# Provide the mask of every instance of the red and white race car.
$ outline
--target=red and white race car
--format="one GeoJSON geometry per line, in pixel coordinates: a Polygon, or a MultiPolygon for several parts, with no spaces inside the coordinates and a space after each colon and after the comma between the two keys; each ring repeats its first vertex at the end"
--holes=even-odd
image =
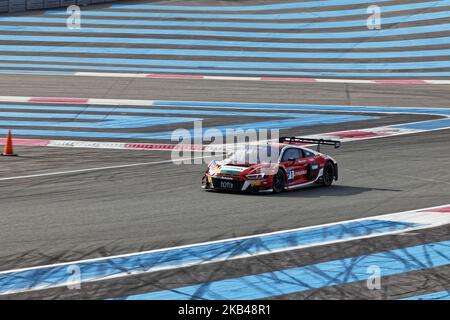
{"type": "Polygon", "coordinates": [[[336,148],[340,147],[340,141],[291,137],[284,137],[279,139],[279,143],[273,143],[262,145],[248,145],[232,154],[226,159],[222,161],[211,161],[202,179],[202,188],[209,190],[220,190],[240,192],[268,192],[279,193],[285,190],[290,190],[313,184],[320,184],[324,186],[330,186],[338,177],[338,164],[333,158],[320,152],[320,145],[332,145],[336,148]],[[317,151],[304,147],[311,144],[317,144],[317,151]],[[267,161],[267,155],[272,156],[273,161],[267,161]]]}

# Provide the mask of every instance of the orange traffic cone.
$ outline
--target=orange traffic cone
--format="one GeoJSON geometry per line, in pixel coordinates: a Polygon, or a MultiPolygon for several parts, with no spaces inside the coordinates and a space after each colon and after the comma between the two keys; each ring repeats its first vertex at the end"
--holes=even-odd
{"type": "Polygon", "coordinates": [[[8,131],[7,140],[3,150],[2,156],[16,156],[18,155],[14,154],[13,147],[11,130],[8,131]]]}

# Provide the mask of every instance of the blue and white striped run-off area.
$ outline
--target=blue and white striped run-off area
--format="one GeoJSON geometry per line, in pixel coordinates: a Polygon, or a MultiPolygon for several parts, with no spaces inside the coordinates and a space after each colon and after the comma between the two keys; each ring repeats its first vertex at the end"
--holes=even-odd
{"type": "Polygon", "coordinates": [[[28,15],[0,17],[0,73],[72,74],[82,72],[151,73],[214,75],[236,75],[326,77],[397,78],[425,77],[430,78],[450,76],[450,0],[413,2],[384,0],[377,2],[381,13],[380,25],[371,25],[371,11],[367,9],[374,1],[312,1],[254,5],[250,4],[221,6],[185,6],[174,3],[162,4],[114,4],[102,8],[94,7],[82,8],[80,29],[67,28],[68,12],[58,9],[28,15]]]}

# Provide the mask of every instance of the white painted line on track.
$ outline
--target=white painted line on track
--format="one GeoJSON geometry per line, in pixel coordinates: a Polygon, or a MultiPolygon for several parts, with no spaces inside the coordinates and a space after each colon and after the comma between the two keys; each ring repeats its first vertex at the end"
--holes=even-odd
{"type": "MultiPolygon", "coordinates": [[[[130,106],[130,100],[128,99],[102,99],[94,98],[92,99],[88,99],[88,104],[97,105],[112,105],[117,106],[121,105],[130,106]]],[[[154,102],[153,100],[131,100],[133,106],[153,106],[154,102]]]]}
{"type": "Polygon", "coordinates": [[[365,80],[347,79],[316,79],[315,78],[316,82],[323,83],[349,83],[368,84],[380,84],[371,80],[365,80]]]}
{"type": "Polygon", "coordinates": [[[174,74],[137,74],[129,73],[123,74],[117,73],[77,72],[72,75],[79,76],[102,77],[126,77],[139,78],[162,79],[174,79],[181,80],[185,79],[190,80],[214,80],[237,81],[255,81],[274,82],[319,83],[344,83],[367,84],[399,84],[403,85],[408,84],[439,84],[446,85],[450,84],[450,80],[438,80],[416,79],[378,79],[374,80],[360,79],[338,79],[316,78],[283,77],[256,77],[234,76],[216,76],[200,75],[198,76],[174,74]]]}
{"type": "MultiPolygon", "coordinates": [[[[128,106],[143,106],[154,107],[156,102],[162,103],[167,102],[169,106],[177,106],[170,104],[175,102],[190,103],[189,108],[194,108],[198,107],[215,109],[217,106],[202,106],[207,101],[175,101],[139,99],[89,98],[57,97],[40,97],[18,96],[0,96],[0,102],[18,102],[42,104],[52,103],[78,105],[104,105],[115,106],[119,105],[128,106]]],[[[344,110],[331,110],[339,113],[344,112],[361,113],[400,114],[404,113],[409,114],[423,114],[407,111],[413,109],[424,109],[426,108],[395,106],[396,107],[382,106],[360,106],[329,104],[320,104],[319,107],[333,107],[353,109],[348,111],[344,110]],[[392,111],[376,111],[381,108],[385,109],[389,109],[392,111]],[[366,108],[368,110],[358,111],[358,108],[366,108]]],[[[313,110],[307,110],[300,108],[292,109],[293,106],[299,106],[310,107],[319,106],[316,104],[305,104],[301,103],[297,104],[289,103],[271,103],[269,104],[280,106],[285,106],[286,109],[280,108],[276,110],[299,111],[315,111],[313,110]]],[[[267,107],[258,107],[258,105],[263,105],[268,103],[242,102],[216,101],[213,103],[247,105],[252,107],[252,110],[267,110],[267,107]]],[[[220,106],[221,109],[243,109],[238,106],[220,106]]],[[[431,107],[428,109],[437,110],[443,110],[448,111],[450,108],[440,107],[431,107]]],[[[159,104],[155,107],[165,107],[167,105],[159,104]]],[[[329,110],[324,110],[328,112],[329,110]]]]}
{"type": "MultiPolygon", "coordinates": [[[[162,164],[166,163],[177,162],[173,160],[161,160],[163,161],[146,162],[120,165],[100,167],[73,170],[43,173],[39,174],[27,175],[11,177],[0,178],[0,181],[4,181],[24,179],[53,176],[63,175],[67,175],[81,173],[97,171],[118,169],[125,168],[150,165],[162,164]]],[[[178,159],[177,161],[184,161],[198,159],[208,158],[208,156],[201,157],[183,158],[178,159]]]]}
{"type": "MultiPolygon", "coordinates": [[[[52,103],[78,105],[106,105],[115,106],[119,105],[128,106],[143,106],[154,107],[156,102],[162,103],[167,102],[169,106],[177,106],[170,104],[175,102],[190,103],[189,108],[194,108],[198,107],[215,109],[217,106],[206,106],[200,105],[208,101],[174,101],[141,99],[87,98],[59,97],[40,97],[18,96],[0,96],[0,102],[20,102],[42,104],[52,103]]],[[[418,107],[405,107],[401,106],[397,107],[379,106],[360,106],[329,104],[320,104],[319,107],[335,107],[353,109],[348,111],[342,110],[330,110],[337,112],[369,113],[410,114],[423,114],[407,111],[413,109],[422,109],[418,107]],[[391,111],[376,111],[381,108],[393,110],[391,111]],[[358,108],[366,108],[368,110],[358,111],[358,108]]],[[[319,106],[316,104],[305,104],[301,103],[297,104],[289,103],[270,103],[270,104],[280,106],[286,106],[286,109],[280,108],[276,110],[299,111],[315,111],[313,110],[305,110],[301,108],[292,109],[293,106],[299,106],[310,107],[319,106]]],[[[247,105],[252,107],[252,110],[267,110],[267,107],[258,107],[258,105],[263,105],[269,103],[241,102],[219,101],[213,103],[247,105]]],[[[243,109],[238,106],[220,106],[221,109],[243,109]]],[[[428,109],[437,110],[443,110],[448,111],[450,108],[440,107],[431,107],[428,109]]],[[[167,105],[159,104],[155,107],[165,107],[167,105]]]]}
{"type": "Polygon", "coordinates": [[[30,98],[31,99],[30,97],[16,96],[0,96],[0,101],[5,102],[29,102],[30,98]]]}
{"type": "MultiPolygon", "coordinates": [[[[67,74],[51,74],[51,76],[61,76],[68,77],[72,76],[91,77],[129,78],[163,79],[166,80],[211,80],[234,81],[251,81],[274,82],[310,83],[349,83],[360,84],[389,85],[393,84],[404,85],[422,85],[426,84],[431,85],[450,85],[450,80],[411,79],[375,79],[371,80],[365,79],[341,79],[337,78],[333,79],[325,78],[311,78],[289,77],[259,77],[237,76],[221,76],[199,75],[175,74],[157,74],[106,72],[75,72],[67,74]]],[[[21,75],[22,73],[12,71],[4,74],[21,75]]],[[[41,74],[27,74],[27,76],[32,75],[49,75],[44,72],[41,74]]]]}

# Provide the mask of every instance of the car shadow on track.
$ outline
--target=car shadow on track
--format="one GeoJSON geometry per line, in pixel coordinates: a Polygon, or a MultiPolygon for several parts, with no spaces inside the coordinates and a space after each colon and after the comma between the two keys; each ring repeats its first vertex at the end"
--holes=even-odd
{"type": "Polygon", "coordinates": [[[333,185],[329,187],[323,187],[318,185],[316,186],[309,186],[304,188],[293,190],[283,192],[278,194],[266,193],[244,193],[240,192],[220,191],[214,191],[210,190],[209,192],[215,193],[219,193],[224,195],[239,196],[258,196],[285,197],[313,198],[328,196],[336,197],[337,196],[351,196],[360,194],[366,192],[374,191],[393,192],[401,192],[402,190],[397,189],[377,188],[361,187],[341,185],[333,185]]]}
{"type": "Polygon", "coordinates": [[[372,191],[395,192],[400,192],[403,190],[394,189],[380,188],[358,187],[354,186],[338,185],[333,185],[329,187],[314,186],[302,189],[288,191],[280,194],[273,195],[279,197],[293,197],[312,198],[328,196],[338,197],[341,196],[350,196],[357,195],[363,193],[372,191]]]}

